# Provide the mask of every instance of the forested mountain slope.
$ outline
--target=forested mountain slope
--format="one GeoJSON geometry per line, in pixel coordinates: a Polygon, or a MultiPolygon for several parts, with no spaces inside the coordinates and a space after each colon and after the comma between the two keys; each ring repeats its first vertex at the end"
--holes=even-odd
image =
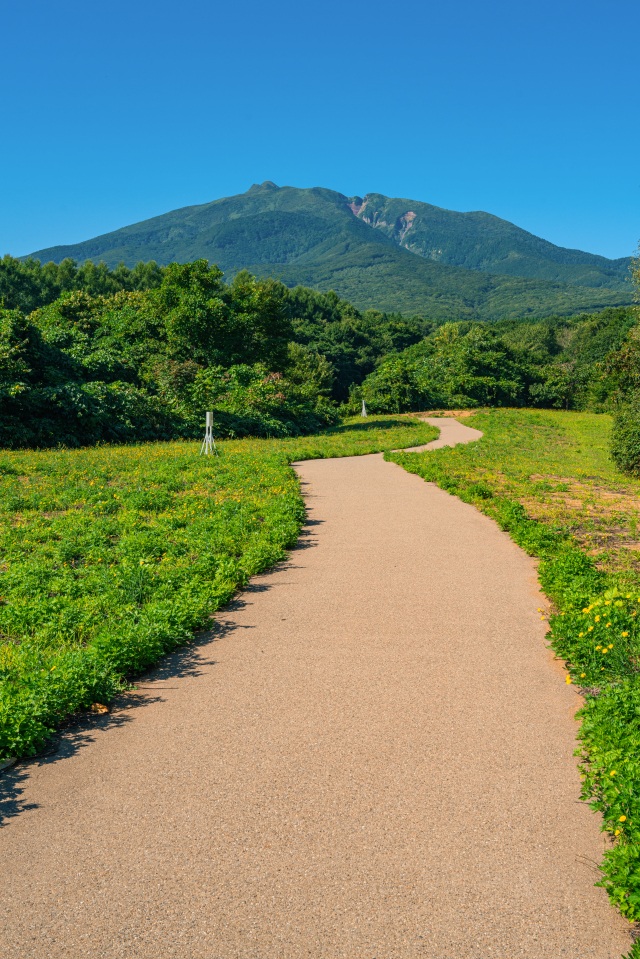
{"type": "Polygon", "coordinates": [[[447,210],[422,202],[406,199],[391,199],[379,194],[369,194],[363,199],[353,201],[352,208],[358,217],[390,237],[399,245],[423,257],[442,263],[493,273],[535,278],[594,287],[629,288],[629,257],[611,260],[601,256],[559,247],[526,231],[503,219],[481,211],[464,213],[447,210]]]}
{"type": "Polygon", "coordinates": [[[48,248],[32,255],[40,260],[59,262],[66,258],[132,266],[141,261],[186,262],[204,258],[218,265],[230,278],[246,267],[257,275],[278,277],[289,285],[303,284],[322,290],[333,289],[359,306],[421,314],[436,319],[469,318],[496,319],[526,315],[567,314],[628,303],[631,299],[627,260],[612,260],[555,246],[486,213],[455,213],[412,200],[393,200],[376,194],[354,199],[324,188],[280,188],[268,181],[240,195],[170,212],[75,245],[48,248]]]}

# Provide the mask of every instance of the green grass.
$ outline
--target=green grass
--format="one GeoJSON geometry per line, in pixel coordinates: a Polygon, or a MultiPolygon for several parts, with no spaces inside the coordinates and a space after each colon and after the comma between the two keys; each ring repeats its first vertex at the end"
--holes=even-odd
{"type": "Polygon", "coordinates": [[[637,589],[640,585],[640,482],[617,471],[609,453],[610,417],[605,414],[503,409],[479,413],[463,421],[483,431],[485,436],[481,443],[440,452],[420,459],[420,468],[428,471],[442,485],[455,491],[458,486],[470,497],[474,492],[468,484],[477,484],[476,499],[482,502],[484,490],[515,501],[525,508],[528,516],[571,538],[592,559],[598,568],[637,589]]]}
{"type": "Polygon", "coordinates": [[[360,454],[428,442],[437,432],[426,424],[397,417],[371,417],[366,421],[356,420],[317,436],[284,440],[246,440],[222,443],[220,457],[199,457],[199,443],[166,443],[73,450],[0,453],[0,759],[34,754],[65,716],[96,703],[107,703],[129,679],[209,625],[213,615],[252,575],[278,562],[295,543],[304,517],[304,506],[291,461],[360,454]]]}
{"type": "Polygon", "coordinates": [[[579,759],[583,780],[583,798],[602,815],[602,828],[610,840],[602,865],[602,884],[621,913],[631,921],[640,921],[640,609],[640,558],[638,539],[640,516],[640,482],[619,474],[608,456],[610,418],[604,415],[521,410],[496,410],[477,414],[463,422],[485,432],[481,442],[426,454],[390,453],[386,457],[488,513],[529,554],[540,557],[539,576],[542,587],[556,609],[550,617],[551,646],[566,663],[569,681],[581,686],[586,696],[581,718],[579,759]]]}

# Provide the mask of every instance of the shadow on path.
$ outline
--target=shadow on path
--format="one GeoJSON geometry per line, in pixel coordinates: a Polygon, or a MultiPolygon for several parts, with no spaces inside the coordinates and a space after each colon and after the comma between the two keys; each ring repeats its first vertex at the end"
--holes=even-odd
{"type": "MultiPolygon", "coordinates": [[[[95,741],[95,731],[119,727],[130,721],[130,717],[119,712],[97,715],[87,712],[71,717],[65,728],[51,738],[39,755],[33,759],[22,760],[18,765],[5,771],[0,777],[0,828],[13,818],[24,812],[39,808],[37,803],[29,802],[24,795],[25,789],[32,769],[53,764],[70,757],[95,741]]],[[[140,705],[145,705],[149,698],[130,693],[126,695],[127,703],[124,708],[133,709],[140,705]]],[[[116,700],[114,708],[123,708],[116,700]]]]}
{"type": "MultiPolygon", "coordinates": [[[[165,656],[160,663],[132,681],[132,688],[116,697],[111,704],[109,714],[95,714],[87,711],[70,716],[35,758],[22,760],[15,766],[0,773],[0,828],[22,813],[38,809],[40,804],[28,800],[25,793],[32,769],[66,760],[95,741],[97,732],[118,728],[132,721],[131,711],[163,701],[162,690],[168,687],[156,685],[174,679],[197,678],[203,674],[204,668],[216,665],[216,660],[209,655],[210,649],[215,642],[238,630],[250,630],[256,627],[232,622],[215,621],[210,629],[196,634],[188,644],[165,656]]],[[[300,533],[299,540],[289,552],[288,558],[260,575],[260,582],[251,582],[230,602],[220,609],[218,613],[238,612],[252,604],[252,597],[273,588],[274,582],[268,581],[277,574],[296,567],[295,556],[297,552],[315,547],[317,543],[313,528],[321,525],[321,521],[307,519],[300,533]]]]}

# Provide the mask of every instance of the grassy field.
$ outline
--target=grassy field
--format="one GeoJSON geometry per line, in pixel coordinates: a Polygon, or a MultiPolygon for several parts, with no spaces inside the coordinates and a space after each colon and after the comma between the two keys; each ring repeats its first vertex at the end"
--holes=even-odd
{"type": "Polygon", "coordinates": [[[610,416],[602,414],[503,409],[480,413],[462,421],[485,432],[484,442],[472,447],[461,447],[429,458],[429,470],[437,473],[442,465],[448,484],[466,484],[472,476],[481,500],[484,486],[492,493],[508,497],[522,504],[530,517],[539,520],[568,535],[594,560],[597,567],[638,588],[640,582],[640,481],[624,475],[616,469],[609,455],[610,416]]]}
{"type": "Polygon", "coordinates": [[[640,544],[637,537],[640,520],[640,482],[617,472],[608,455],[611,420],[607,415],[505,409],[477,413],[463,422],[485,432],[481,442],[424,454],[389,453],[385,456],[472,504],[495,519],[529,554],[540,557],[539,574],[542,587],[554,606],[550,619],[550,644],[567,665],[567,681],[577,683],[585,694],[579,746],[584,798],[603,815],[603,828],[611,840],[602,865],[603,883],[612,901],[629,920],[640,921],[640,626],[640,544]]]}
{"type": "Polygon", "coordinates": [[[397,417],[374,417],[337,427],[321,435],[290,440],[246,440],[222,443],[219,457],[200,457],[198,443],[173,443],[54,451],[0,452],[0,760],[34,753],[60,721],[74,711],[108,702],[125,682],[210,623],[212,615],[251,575],[279,561],[295,543],[305,514],[292,461],[311,458],[352,455],[426,442],[438,434],[428,424],[397,417]]]}

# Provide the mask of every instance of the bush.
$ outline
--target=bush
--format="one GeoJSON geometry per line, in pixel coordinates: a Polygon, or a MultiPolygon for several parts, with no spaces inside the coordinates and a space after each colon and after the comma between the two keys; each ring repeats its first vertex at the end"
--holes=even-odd
{"type": "Polygon", "coordinates": [[[453,409],[461,407],[520,405],[525,398],[529,364],[493,331],[478,325],[447,323],[420,343],[410,347],[401,354],[388,357],[366,378],[359,390],[353,391],[350,407],[354,412],[362,398],[372,412],[400,412],[418,409],[453,409]]]}
{"type": "Polygon", "coordinates": [[[85,446],[102,442],[119,443],[173,438],[177,433],[176,419],[163,401],[130,384],[121,382],[107,383],[95,381],[88,383],[64,383],[59,386],[37,387],[5,399],[1,407],[0,432],[0,446],[8,448],[34,447],[41,448],[63,445],[70,447],[85,446]]]}
{"type": "Polygon", "coordinates": [[[640,398],[635,397],[633,401],[620,408],[614,419],[611,442],[611,455],[618,468],[625,472],[635,475],[640,475],[640,398]]]}

